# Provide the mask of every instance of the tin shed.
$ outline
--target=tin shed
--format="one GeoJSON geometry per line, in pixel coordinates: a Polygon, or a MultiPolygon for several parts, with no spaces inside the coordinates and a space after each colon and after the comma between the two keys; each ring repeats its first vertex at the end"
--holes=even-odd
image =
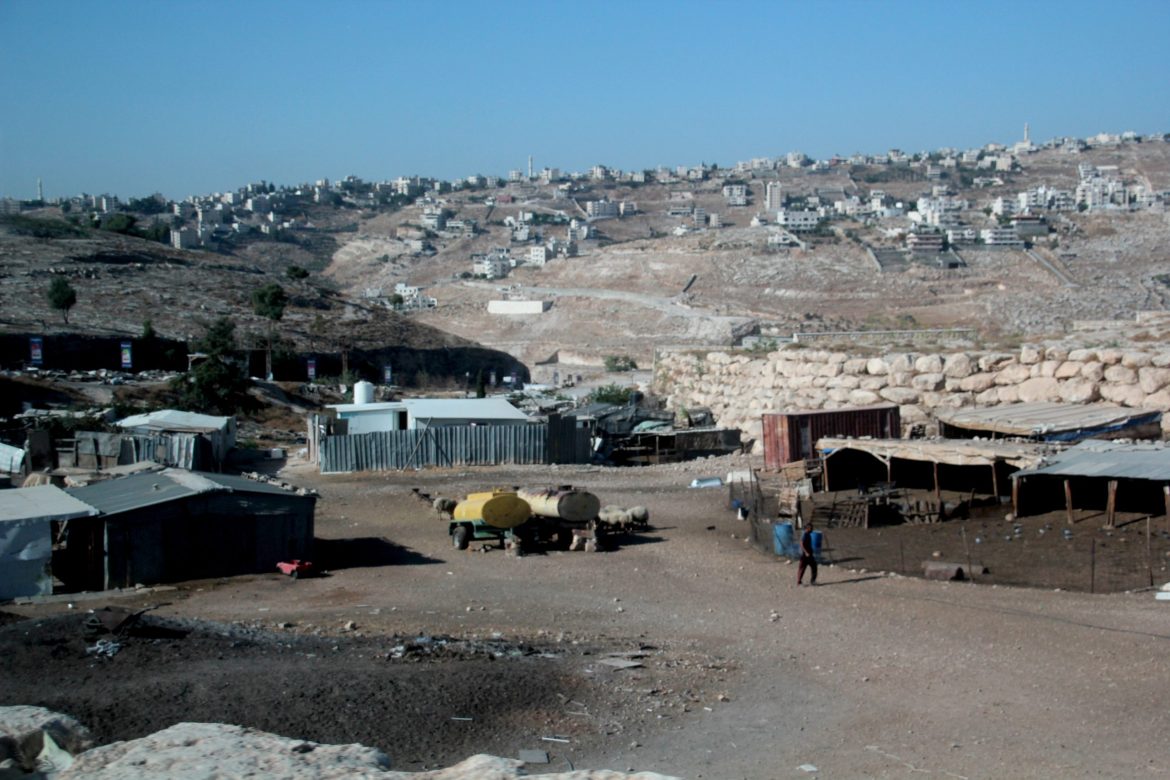
{"type": "Polygon", "coordinates": [[[53,485],[41,486],[0,491],[0,601],[25,596],[52,594],[51,560],[52,556],[52,523],[96,515],[98,510],[53,485]]]}
{"type": "Polygon", "coordinates": [[[865,407],[851,407],[828,410],[801,411],[762,415],[762,422],[765,464],[765,470],[776,471],[786,464],[816,456],[816,444],[819,439],[827,437],[867,437],[888,439],[901,437],[899,406],[892,404],[884,404],[865,407]]]}
{"type": "Polygon", "coordinates": [[[315,497],[240,477],[168,469],[68,489],[69,494],[102,511],[100,516],[72,522],[67,530],[61,577],[69,588],[95,590],[146,584],[274,571],[276,562],[293,558],[310,558],[313,544],[315,497]]]}

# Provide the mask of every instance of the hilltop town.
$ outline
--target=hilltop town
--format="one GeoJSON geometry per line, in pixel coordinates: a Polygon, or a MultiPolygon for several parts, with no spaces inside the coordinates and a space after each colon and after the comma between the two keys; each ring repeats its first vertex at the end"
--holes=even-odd
{"type": "Polygon", "coordinates": [[[354,176],[284,187],[265,182],[172,202],[159,195],[122,200],[110,195],[72,197],[55,202],[3,200],[0,211],[18,218],[62,217],[86,233],[84,239],[117,238],[120,248],[95,251],[100,260],[76,264],[81,236],[5,250],[4,327],[11,332],[52,327],[56,316],[43,302],[44,273],[86,278],[73,323],[100,332],[134,334],[148,317],[161,334],[185,339],[197,330],[191,318],[231,312],[248,324],[250,289],[274,280],[294,293],[281,333],[300,352],[337,350],[322,334],[384,311],[509,354],[528,365],[600,366],[607,355],[627,355],[645,365],[661,345],[729,346],[788,342],[801,333],[874,331],[973,330],[983,341],[1060,334],[1075,320],[1131,319],[1135,312],[1166,307],[1167,202],[1170,198],[1170,147],[1164,135],[1110,134],[1037,143],[1025,138],[1013,144],[907,153],[900,150],[815,161],[797,152],[721,166],[714,163],[631,171],[598,166],[573,173],[548,167],[446,181],[414,175],[373,182],[354,176]],[[127,262],[151,267],[150,257],[214,277],[228,269],[236,282],[186,282],[183,296],[160,283],[137,286],[127,262]],[[91,304],[85,293],[117,281],[117,309],[91,304]],[[101,262],[113,250],[122,260],[101,262]]]}

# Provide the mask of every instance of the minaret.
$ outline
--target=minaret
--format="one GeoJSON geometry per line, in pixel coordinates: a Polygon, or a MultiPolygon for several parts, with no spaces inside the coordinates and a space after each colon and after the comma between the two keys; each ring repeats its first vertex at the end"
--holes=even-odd
{"type": "Polygon", "coordinates": [[[38,177],[37,184],[37,200],[43,203],[44,201],[43,192],[43,188],[42,179],[38,177]]]}
{"type": "Polygon", "coordinates": [[[533,159],[532,155],[528,155],[528,178],[530,181],[533,177],[533,159]]]}
{"type": "Polygon", "coordinates": [[[1025,122],[1024,131],[1024,137],[1023,139],[1026,144],[1030,143],[1030,137],[1029,139],[1030,131],[1029,124],[1025,122]]]}

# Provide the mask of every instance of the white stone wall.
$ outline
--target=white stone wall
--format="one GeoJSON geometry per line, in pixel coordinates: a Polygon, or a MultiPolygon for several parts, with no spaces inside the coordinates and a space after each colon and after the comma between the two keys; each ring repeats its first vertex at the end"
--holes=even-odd
{"type": "MultiPolygon", "coordinates": [[[[761,448],[761,415],[765,413],[898,403],[904,428],[923,422],[932,432],[935,410],[1042,401],[1081,403],[1104,401],[1131,408],[1170,411],[1170,347],[1076,349],[1027,344],[1015,352],[892,353],[870,356],[788,347],[764,355],[728,350],[660,349],[655,363],[654,391],[667,397],[670,408],[709,406],[721,426],[736,427],[761,448]]],[[[1162,420],[1164,434],[1170,430],[1170,414],[1162,420]]]]}

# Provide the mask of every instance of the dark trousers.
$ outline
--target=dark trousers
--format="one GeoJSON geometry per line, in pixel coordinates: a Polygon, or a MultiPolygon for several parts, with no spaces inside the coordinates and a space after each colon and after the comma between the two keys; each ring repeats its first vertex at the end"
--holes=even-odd
{"type": "Polygon", "coordinates": [[[799,561],[797,580],[799,585],[802,582],[806,566],[810,569],[810,582],[815,584],[817,579],[817,573],[818,565],[814,555],[802,554],[799,561]]]}

